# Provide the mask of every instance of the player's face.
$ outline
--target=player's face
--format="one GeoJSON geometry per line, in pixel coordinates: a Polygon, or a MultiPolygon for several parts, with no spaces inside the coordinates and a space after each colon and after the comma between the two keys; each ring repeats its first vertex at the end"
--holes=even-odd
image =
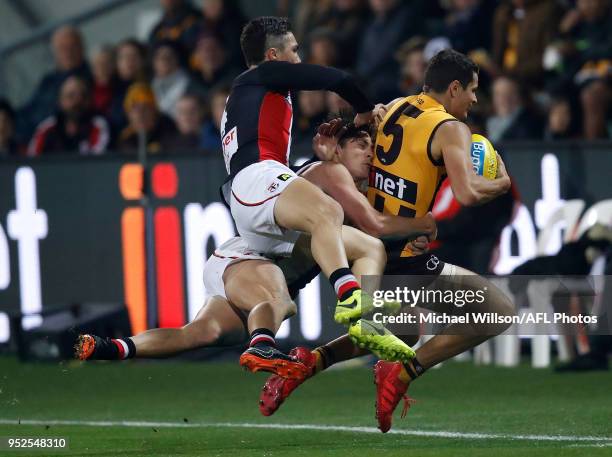
{"type": "Polygon", "coordinates": [[[340,161],[348,170],[352,177],[356,180],[366,179],[368,177],[373,156],[373,144],[369,136],[360,137],[348,140],[338,151],[340,161]]]}
{"type": "Polygon", "coordinates": [[[299,47],[297,42],[292,32],[288,32],[284,38],[282,46],[277,50],[276,55],[276,60],[289,62],[292,63],[300,63],[301,61],[298,51],[299,47]]]}
{"type": "Polygon", "coordinates": [[[468,84],[466,88],[463,88],[461,84],[457,81],[455,87],[450,89],[453,91],[453,96],[451,102],[451,109],[448,111],[454,116],[461,120],[466,120],[470,109],[477,101],[476,91],[478,88],[478,75],[474,72],[472,81],[468,84]]]}

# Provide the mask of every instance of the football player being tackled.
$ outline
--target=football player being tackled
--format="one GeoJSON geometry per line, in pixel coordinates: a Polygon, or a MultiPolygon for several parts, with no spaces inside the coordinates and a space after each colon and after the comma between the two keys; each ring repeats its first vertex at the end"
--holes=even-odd
{"type": "MultiPolygon", "coordinates": [[[[302,287],[319,273],[310,250],[310,237],[302,235],[296,244],[291,257],[273,262],[257,253],[252,252],[240,237],[235,237],[222,244],[207,261],[204,272],[204,281],[209,298],[194,320],[181,328],[152,329],[128,338],[104,338],[93,335],[81,335],[76,345],[76,357],[83,360],[164,357],[199,347],[232,345],[244,342],[251,336],[250,346],[255,350],[264,350],[275,345],[274,332],[256,332],[263,327],[278,330],[282,321],[296,312],[296,306],[292,299],[302,287]],[[258,347],[262,340],[267,344],[258,347]]],[[[435,223],[430,213],[421,218],[403,218],[383,215],[372,208],[363,194],[358,191],[355,182],[362,182],[367,178],[372,157],[372,142],[368,131],[334,121],[322,126],[312,145],[319,155],[336,157],[336,161],[306,165],[298,172],[328,194],[347,200],[342,203],[351,209],[346,213],[355,225],[376,235],[387,234],[411,238],[421,235],[427,240],[435,238],[435,223]]],[[[385,268],[386,256],[384,245],[377,239],[352,227],[344,226],[342,232],[344,245],[355,276],[370,275],[380,276],[385,268]]],[[[290,378],[303,379],[310,375],[310,370],[300,362],[277,351],[274,361],[267,365],[261,363],[261,358],[251,362],[248,355],[241,356],[241,364],[254,371],[265,370],[290,378]]],[[[370,347],[380,358],[395,351],[400,359],[406,345],[382,326],[368,321],[367,327],[373,331],[370,347]],[[379,340],[385,340],[385,352],[381,355],[377,350],[380,346],[379,340]]],[[[350,333],[359,331],[363,341],[364,326],[359,322],[349,328],[349,337],[356,338],[350,333]]],[[[394,307],[394,303],[387,303],[387,309],[394,307]]],[[[364,354],[364,350],[356,350],[358,354],[364,354]]]]}
{"type": "MultiPolygon", "coordinates": [[[[420,94],[395,100],[385,106],[378,106],[379,123],[367,198],[377,210],[388,214],[422,217],[432,206],[440,181],[448,174],[455,198],[463,205],[469,206],[487,202],[506,192],[511,184],[502,159],[497,155],[498,169],[496,179],[487,179],[474,173],[470,159],[471,133],[464,121],[470,108],[477,100],[478,68],[468,57],[452,50],[444,50],[433,57],[426,72],[424,91],[420,94]],[[398,185],[386,185],[388,180],[411,187],[413,192],[397,193],[398,185]]],[[[378,361],[374,369],[377,391],[376,414],[379,427],[384,433],[390,429],[394,408],[405,395],[409,385],[429,368],[469,349],[504,331],[508,324],[454,324],[448,326],[417,349],[416,356],[407,363],[378,361]]],[[[428,253],[416,252],[413,243],[387,244],[387,275],[431,275],[437,277],[428,287],[443,290],[487,291],[485,301],[461,308],[447,303],[417,304],[434,311],[457,315],[482,312],[496,313],[501,316],[515,315],[514,306],[502,292],[486,279],[460,267],[445,263],[428,253]]],[[[293,349],[292,354],[310,368],[311,376],[339,361],[354,357],[360,354],[346,337],[342,337],[311,352],[302,348],[293,349]]],[[[260,409],[264,415],[271,415],[301,382],[272,377],[266,383],[260,396],[260,409]]]]}

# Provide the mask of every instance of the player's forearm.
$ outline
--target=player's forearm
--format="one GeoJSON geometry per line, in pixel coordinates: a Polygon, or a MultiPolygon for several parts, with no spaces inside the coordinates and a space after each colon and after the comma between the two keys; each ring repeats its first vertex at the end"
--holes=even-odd
{"type": "Polygon", "coordinates": [[[507,176],[493,180],[489,180],[478,176],[474,176],[471,181],[469,190],[464,198],[460,198],[456,195],[457,200],[464,206],[473,206],[486,203],[507,192],[510,187],[510,180],[507,176]]]}
{"type": "Polygon", "coordinates": [[[373,105],[358,85],[352,75],[336,68],[302,63],[294,64],[286,62],[267,62],[260,65],[259,72],[261,80],[268,88],[281,91],[314,90],[329,90],[337,93],[354,107],[355,111],[359,113],[367,112],[373,110],[373,105]]]}
{"type": "Polygon", "coordinates": [[[381,225],[380,236],[386,236],[395,235],[404,236],[410,238],[415,238],[420,235],[424,235],[429,236],[433,234],[436,228],[434,220],[420,217],[418,218],[413,218],[381,214],[379,224],[381,225]]]}
{"type": "Polygon", "coordinates": [[[351,104],[357,113],[362,113],[370,111],[375,107],[369,100],[365,94],[357,84],[356,79],[350,74],[346,73],[345,76],[335,87],[329,89],[335,92],[351,104]]]}

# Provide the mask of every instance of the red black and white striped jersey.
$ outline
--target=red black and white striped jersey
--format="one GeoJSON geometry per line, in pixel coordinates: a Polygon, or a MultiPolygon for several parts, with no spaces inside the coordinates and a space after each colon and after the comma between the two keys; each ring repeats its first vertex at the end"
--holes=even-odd
{"type": "Polygon", "coordinates": [[[273,61],[267,61],[242,73],[234,81],[231,92],[227,100],[221,123],[221,138],[226,168],[230,176],[234,176],[245,167],[263,160],[273,160],[288,166],[291,143],[291,132],[293,113],[290,95],[292,91],[307,90],[329,90],[337,93],[351,104],[358,113],[366,112],[372,110],[373,106],[358,86],[350,74],[334,68],[308,64],[273,61]]]}

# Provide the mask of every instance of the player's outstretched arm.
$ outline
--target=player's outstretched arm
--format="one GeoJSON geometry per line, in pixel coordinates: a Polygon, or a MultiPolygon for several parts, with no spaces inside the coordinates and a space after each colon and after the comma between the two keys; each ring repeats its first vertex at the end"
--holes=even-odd
{"type": "Polygon", "coordinates": [[[354,223],[356,227],[372,236],[377,237],[389,235],[399,235],[408,237],[427,236],[430,240],[435,238],[436,230],[435,222],[431,214],[420,218],[409,218],[383,214],[374,209],[363,194],[359,192],[348,170],[342,164],[327,162],[320,165],[317,171],[319,175],[316,179],[316,184],[320,186],[324,192],[340,203],[344,210],[346,216],[354,223]]]}
{"type": "Polygon", "coordinates": [[[355,78],[349,73],[335,68],[303,63],[292,63],[281,61],[268,61],[259,65],[258,69],[261,81],[265,86],[273,90],[282,91],[313,90],[326,90],[335,92],[352,105],[356,113],[370,113],[374,107],[366,95],[358,85],[355,78]]]}
{"type": "Polygon", "coordinates": [[[460,122],[445,122],[436,132],[432,147],[440,149],[455,198],[464,206],[471,206],[485,203],[503,194],[509,190],[511,184],[510,179],[501,160],[497,178],[492,181],[474,173],[470,159],[471,133],[468,127],[460,122]]]}

